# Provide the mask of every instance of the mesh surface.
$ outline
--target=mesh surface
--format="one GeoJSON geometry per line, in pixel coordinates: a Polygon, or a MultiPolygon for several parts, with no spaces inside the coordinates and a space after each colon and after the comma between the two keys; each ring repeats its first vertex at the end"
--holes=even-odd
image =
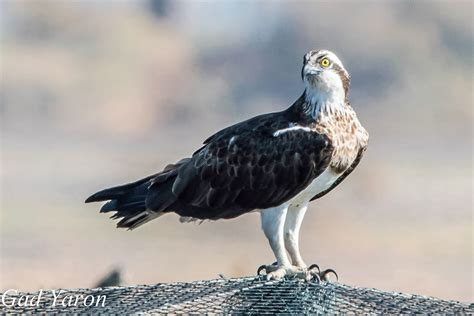
{"type": "MultiPolygon", "coordinates": [[[[250,278],[223,279],[185,283],[176,283],[123,287],[88,289],[63,290],[53,307],[54,296],[51,291],[43,291],[39,306],[17,306],[11,307],[0,304],[0,313],[63,313],[145,313],[200,314],[205,313],[274,314],[329,313],[467,313],[474,314],[474,304],[442,300],[424,296],[385,292],[373,289],[351,287],[337,283],[320,283],[295,280],[266,281],[261,277],[248,277],[250,278]],[[97,299],[97,295],[106,295],[104,307],[95,305],[85,306],[83,299],[75,306],[62,306],[61,299],[69,295],[85,297],[90,294],[97,299]]],[[[12,298],[22,295],[35,295],[39,293],[20,293],[16,295],[8,295],[7,302],[9,306],[12,298]]],[[[93,301],[89,296],[88,305],[93,301]]]]}

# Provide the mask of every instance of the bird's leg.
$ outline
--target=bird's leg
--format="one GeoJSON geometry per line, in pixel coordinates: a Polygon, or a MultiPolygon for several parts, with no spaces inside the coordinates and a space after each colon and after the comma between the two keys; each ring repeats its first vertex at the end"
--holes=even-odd
{"type": "MultiPolygon", "coordinates": [[[[267,279],[281,279],[292,270],[291,264],[286,252],[284,240],[284,227],[287,211],[287,207],[277,207],[269,209],[263,210],[262,209],[261,214],[262,227],[277,260],[276,264],[265,266],[263,266],[267,273],[267,279]]],[[[258,272],[263,268],[261,267],[258,272]]]]}
{"type": "Polygon", "coordinates": [[[299,235],[301,224],[307,209],[308,205],[304,204],[299,206],[290,206],[287,213],[284,228],[284,238],[286,250],[287,250],[291,259],[293,265],[303,270],[307,267],[302,258],[299,249],[299,235]]]}
{"type": "Polygon", "coordinates": [[[308,280],[315,278],[319,281],[330,281],[329,276],[331,273],[338,277],[336,272],[332,269],[327,269],[321,272],[317,264],[313,264],[308,268],[301,256],[299,249],[299,234],[301,225],[308,206],[308,204],[298,206],[289,206],[287,213],[284,228],[284,234],[285,246],[290,256],[293,266],[298,270],[298,276],[302,277],[308,280]]]}
{"type": "Polygon", "coordinates": [[[299,235],[301,224],[307,209],[308,204],[306,203],[301,205],[290,206],[288,209],[285,221],[284,230],[284,237],[285,247],[289,255],[293,265],[294,274],[298,277],[310,281],[314,276],[311,272],[307,267],[301,256],[299,248],[299,235]]]}

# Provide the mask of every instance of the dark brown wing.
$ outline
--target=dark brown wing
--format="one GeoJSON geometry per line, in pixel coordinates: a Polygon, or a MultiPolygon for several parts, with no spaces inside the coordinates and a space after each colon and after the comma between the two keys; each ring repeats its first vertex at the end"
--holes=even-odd
{"type": "Polygon", "coordinates": [[[291,122],[284,111],[260,116],[225,129],[208,139],[203,147],[188,160],[173,171],[174,176],[164,179],[158,179],[150,186],[146,207],[152,210],[173,211],[180,215],[203,219],[231,218],[256,209],[263,209],[279,205],[290,199],[302,190],[326,169],[331,157],[332,145],[326,136],[303,129],[291,130],[277,136],[274,135],[275,131],[287,128],[291,122]],[[162,208],[165,200],[166,207],[162,208]]]}
{"type": "Polygon", "coordinates": [[[348,169],[327,189],[321,192],[314,196],[311,200],[312,201],[321,197],[325,195],[335,188],[338,185],[356,168],[362,158],[363,155],[366,149],[366,147],[362,147],[359,151],[354,161],[348,169]]]}

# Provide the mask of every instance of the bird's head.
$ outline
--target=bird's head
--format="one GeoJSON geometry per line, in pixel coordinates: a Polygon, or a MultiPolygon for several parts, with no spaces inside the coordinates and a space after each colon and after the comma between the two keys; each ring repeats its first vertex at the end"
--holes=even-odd
{"type": "Polygon", "coordinates": [[[326,50],[314,50],[307,53],[304,57],[303,62],[303,66],[301,74],[306,87],[306,91],[309,97],[314,98],[322,99],[324,98],[330,100],[337,101],[342,98],[342,102],[346,100],[348,92],[350,80],[349,74],[345,69],[341,61],[333,52],[326,50]]]}

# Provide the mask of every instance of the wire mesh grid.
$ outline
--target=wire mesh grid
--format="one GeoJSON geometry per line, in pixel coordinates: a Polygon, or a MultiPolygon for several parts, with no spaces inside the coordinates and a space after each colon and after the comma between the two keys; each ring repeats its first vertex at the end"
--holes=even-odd
{"type": "MultiPolygon", "coordinates": [[[[88,306],[82,301],[75,305],[62,306],[63,300],[58,298],[55,305],[52,291],[43,291],[39,304],[23,306],[0,305],[0,313],[45,313],[49,314],[60,313],[128,314],[132,313],[149,314],[159,313],[174,314],[263,314],[379,313],[453,313],[474,314],[474,304],[442,300],[424,296],[380,291],[375,289],[351,287],[337,283],[327,283],[307,282],[295,279],[287,279],[276,281],[267,281],[262,277],[245,277],[247,278],[222,279],[184,283],[176,283],[122,287],[112,287],[92,289],[61,290],[61,296],[57,290],[55,294],[59,298],[70,297],[90,297],[105,296],[103,304],[92,304],[88,306]]],[[[39,295],[35,293],[20,293],[9,296],[10,300],[25,295],[39,295]]]]}

